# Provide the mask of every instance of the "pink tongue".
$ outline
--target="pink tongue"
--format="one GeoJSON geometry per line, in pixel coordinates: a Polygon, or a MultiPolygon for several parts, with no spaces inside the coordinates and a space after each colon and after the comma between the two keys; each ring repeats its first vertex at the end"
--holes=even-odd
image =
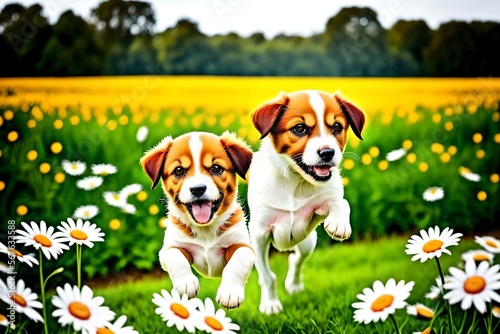
{"type": "Polygon", "coordinates": [[[318,176],[328,176],[330,172],[330,166],[314,166],[313,168],[315,172],[318,176]]]}
{"type": "Polygon", "coordinates": [[[192,203],[192,212],[195,219],[198,223],[203,224],[207,223],[209,221],[211,214],[211,210],[212,206],[211,202],[194,202],[196,203],[192,203]]]}

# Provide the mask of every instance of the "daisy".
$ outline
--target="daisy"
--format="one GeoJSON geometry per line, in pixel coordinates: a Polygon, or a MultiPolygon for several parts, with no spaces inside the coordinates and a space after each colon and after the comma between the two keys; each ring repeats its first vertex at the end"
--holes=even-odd
{"type": "Polygon", "coordinates": [[[429,201],[436,201],[441,199],[444,198],[444,191],[442,187],[429,187],[424,191],[423,196],[422,194],[424,200],[429,201]]]}
{"type": "Polygon", "coordinates": [[[438,258],[444,253],[451,255],[451,253],[446,247],[458,245],[462,233],[457,233],[453,234],[453,229],[445,228],[440,234],[440,230],[437,225],[435,228],[429,228],[428,232],[421,230],[420,235],[412,235],[407,244],[406,247],[405,253],[409,255],[414,255],[411,259],[412,262],[420,259],[421,262],[424,262],[435,257],[438,258]]]}
{"type": "MultiPolygon", "coordinates": [[[[432,286],[431,285],[430,290],[431,291],[426,294],[425,293],[425,298],[433,300],[437,299],[440,295],[444,292],[442,286],[442,281],[440,277],[436,277],[436,286],[432,286]]],[[[450,281],[451,276],[445,275],[444,277],[445,283],[450,281]]]]}
{"type": "Polygon", "coordinates": [[[137,183],[133,183],[133,184],[128,185],[123,188],[120,191],[120,195],[124,196],[125,198],[138,193],[139,192],[143,189],[143,187],[142,185],[137,183]]]}
{"type": "Polygon", "coordinates": [[[95,217],[99,212],[99,208],[95,205],[85,205],[77,208],[74,212],[72,216],[77,219],[91,219],[95,217]]]}
{"type": "Polygon", "coordinates": [[[26,287],[24,282],[21,278],[15,283],[13,279],[7,279],[7,284],[2,280],[0,280],[0,299],[10,305],[14,302],[16,312],[25,314],[29,318],[35,322],[39,321],[43,323],[43,318],[34,308],[40,309],[43,307],[42,303],[37,300],[38,296],[35,292],[34,294],[31,289],[26,287]]]}
{"type": "Polygon", "coordinates": [[[111,191],[106,191],[102,194],[105,200],[109,205],[114,206],[120,208],[124,207],[127,203],[126,202],[126,198],[119,193],[111,191]]]}
{"type": "Polygon", "coordinates": [[[10,275],[11,273],[12,275],[13,268],[12,268],[4,262],[1,262],[0,260],[0,272],[2,272],[10,275]]]}
{"type": "Polygon", "coordinates": [[[81,245],[83,244],[91,248],[94,246],[93,242],[102,242],[105,240],[102,238],[105,234],[95,224],[91,224],[88,220],[83,223],[82,219],[78,219],[76,222],[71,218],[67,218],[67,222],[62,221],[60,226],[56,227],[61,231],[62,241],[69,241],[69,246],[71,246],[76,243],[76,244],[81,245]]]}
{"type": "Polygon", "coordinates": [[[63,243],[60,232],[54,232],[54,228],[50,225],[47,229],[46,223],[42,220],[39,227],[33,220],[31,223],[31,227],[23,221],[21,224],[25,230],[17,229],[16,233],[21,234],[16,237],[17,242],[24,244],[27,246],[33,246],[37,249],[41,249],[44,255],[50,260],[52,255],[56,260],[60,254],[65,250],[70,249],[67,245],[63,243]]]}
{"type": "Polygon", "coordinates": [[[497,317],[495,318],[500,318],[500,307],[495,305],[494,307],[493,305],[492,312],[493,316],[497,317]]]}
{"type": "Polygon", "coordinates": [[[91,164],[92,173],[96,175],[100,175],[105,176],[111,174],[115,174],[117,171],[117,167],[111,164],[93,164],[92,166],[91,164]]]}
{"type": "Polygon", "coordinates": [[[416,303],[418,304],[407,306],[406,310],[408,314],[422,319],[429,320],[433,318],[435,314],[433,310],[426,306],[420,303],[416,303]]]}
{"type": "Polygon", "coordinates": [[[52,303],[57,309],[52,313],[52,317],[59,318],[58,321],[63,327],[71,323],[75,331],[80,331],[94,333],[100,328],[106,325],[113,319],[115,314],[108,307],[102,306],[104,299],[103,297],[94,297],[93,292],[86,284],[81,290],[76,286],[71,287],[67,282],[63,288],[59,287],[56,288],[57,294],[52,299],[52,303]]]}
{"type": "Polygon", "coordinates": [[[109,323],[104,327],[98,328],[96,333],[124,334],[140,334],[131,326],[129,326],[123,327],[127,319],[127,315],[123,315],[121,316],[115,320],[114,324],[109,323]]]}
{"type": "Polygon", "coordinates": [[[500,289],[500,272],[499,274],[500,265],[495,265],[490,267],[488,261],[483,261],[476,268],[476,264],[473,259],[469,259],[465,264],[465,272],[452,266],[449,270],[452,276],[449,282],[444,284],[444,288],[450,291],[445,294],[444,298],[449,300],[449,304],[455,304],[461,301],[461,305],[462,310],[468,310],[473,303],[475,307],[480,313],[486,312],[486,303],[493,301],[500,302],[500,295],[494,291],[500,289]]]}
{"type": "Polygon", "coordinates": [[[121,208],[122,212],[129,214],[135,214],[137,211],[136,207],[133,205],[129,203],[127,203],[121,208]]]}
{"type": "Polygon", "coordinates": [[[402,157],[406,155],[407,151],[403,148],[401,148],[389,152],[386,156],[386,160],[391,162],[394,161],[401,159],[402,157]]]}
{"type": "Polygon", "coordinates": [[[97,188],[102,185],[103,181],[103,178],[98,176],[89,176],[79,180],[76,182],[76,186],[81,189],[83,189],[87,191],[93,190],[97,188]]]}
{"type": "Polygon", "coordinates": [[[413,332],[413,334],[430,334],[432,333],[430,327],[425,328],[422,332],[413,332]]]}
{"type": "Polygon", "coordinates": [[[497,239],[493,237],[488,236],[482,237],[476,236],[474,241],[483,247],[488,251],[492,253],[496,254],[500,253],[500,240],[497,239]]]}
{"type": "Polygon", "coordinates": [[[494,255],[491,253],[484,250],[471,250],[467,252],[466,252],[461,255],[462,260],[466,263],[469,258],[471,258],[478,263],[484,261],[488,261],[491,265],[493,262],[494,255]]]}
{"type": "Polygon", "coordinates": [[[18,250],[13,248],[9,248],[2,243],[0,241],[0,252],[4,253],[9,255],[9,258],[14,257],[16,257],[18,261],[28,264],[31,268],[34,264],[38,265],[39,263],[37,259],[35,258],[33,253],[27,254],[23,254],[19,251],[18,250]]]}
{"type": "Polygon", "coordinates": [[[240,330],[240,327],[236,324],[232,322],[230,318],[226,317],[226,312],[222,309],[218,309],[216,313],[215,309],[214,304],[210,298],[206,298],[204,305],[200,299],[198,307],[200,313],[199,314],[199,319],[198,323],[196,327],[200,330],[204,330],[208,333],[235,334],[237,330],[240,330]]]}
{"type": "Polygon", "coordinates": [[[65,172],[70,175],[76,176],[80,175],[84,173],[86,169],[86,162],[76,161],[71,162],[67,160],[62,160],[61,164],[65,172]]]}
{"type": "Polygon", "coordinates": [[[459,169],[459,173],[466,179],[473,182],[479,182],[481,178],[482,177],[478,174],[474,173],[469,169],[465,167],[460,167],[459,169]]]}
{"type": "Polygon", "coordinates": [[[148,135],[148,133],[149,131],[147,126],[141,126],[138,130],[136,134],[136,138],[137,142],[141,143],[144,142],[148,135]]]}
{"type": "Polygon", "coordinates": [[[0,325],[7,327],[9,323],[7,317],[5,315],[1,314],[0,315],[0,325]]]}
{"type": "Polygon", "coordinates": [[[170,295],[166,290],[162,289],[161,294],[153,293],[153,303],[158,306],[155,311],[155,313],[161,316],[163,321],[165,321],[168,327],[172,327],[175,325],[178,331],[186,330],[191,333],[195,333],[195,324],[198,317],[196,307],[199,303],[197,298],[188,300],[187,294],[180,297],[178,292],[174,289],[170,295]]]}
{"type": "Polygon", "coordinates": [[[406,306],[405,300],[409,297],[414,285],[414,282],[410,282],[406,284],[404,280],[400,281],[396,284],[395,280],[391,277],[384,286],[382,282],[377,280],[373,284],[373,289],[367,288],[363,289],[363,294],[358,294],[356,297],[362,301],[354,303],[351,306],[357,309],[354,313],[354,320],[358,322],[366,324],[380,320],[385,321],[389,315],[393,314],[396,309],[400,309],[406,306]]]}

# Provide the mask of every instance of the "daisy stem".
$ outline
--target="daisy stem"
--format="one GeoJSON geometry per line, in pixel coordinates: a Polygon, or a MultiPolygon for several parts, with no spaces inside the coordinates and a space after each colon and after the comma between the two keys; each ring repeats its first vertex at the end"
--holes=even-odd
{"type": "Polygon", "coordinates": [[[77,244],[76,245],[76,249],[77,267],[77,283],[79,290],[81,287],[81,264],[82,246],[77,244]]]}
{"type": "Polygon", "coordinates": [[[398,325],[397,321],[393,314],[390,314],[389,316],[391,319],[394,325],[396,332],[396,334],[401,334],[401,332],[398,325]]]}
{"type": "Polygon", "coordinates": [[[488,334],[492,334],[493,333],[492,328],[492,320],[493,322],[492,315],[493,315],[492,308],[491,304],[488,305],[488,309],[489,317],[488,315],[486,322],[487,320],[487,332],[488,334]]]}
{"type": "Polygon", "coordinates": [[[43,257],[41,247],[39,250],[39,260],[40,278],[41,292],[42,306],[43,304],[42,310],[44,322],[44,328],[45,334],[49,334],[48,328],[46,310],[45,289],[45,282],[43,278],[43,257]]]}
{"type": "MultiPolygon", "coordinates": [[[[447,314],[448,314],[449,326],[450,333],[454,333],[454,330],[453,319],[450,306],[448,302],[446,301],[443,302],[446,304],[447,314]]],[[[444,294],[444,290],[445,280],[442,268],[438,257],[435,257],[436,262],[441,280],[442,285],[441,288],[441,289],[444,294]]]]}
{"type": "Polygon", "coordinates": [[[473,313],[473,318],[472,323],[467,332],[467,334],[475,332],[472,330],[475,329],[476,325],[476,316],[477,312],[475,309],[473,313]]]}

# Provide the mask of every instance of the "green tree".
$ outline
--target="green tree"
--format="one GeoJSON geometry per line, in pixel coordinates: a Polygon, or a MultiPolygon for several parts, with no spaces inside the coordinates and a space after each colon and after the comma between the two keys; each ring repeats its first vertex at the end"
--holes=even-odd
{"type": "Polygon", "coordinates": [[[38,65],[38,70],[49,75],[64,76],[97,75],[102,73],[102,59],[103,51],[96,39],[94,28],[81,18],[69,10],[63,13],[53,28],[53,33],[45,47],[38,65]]]}

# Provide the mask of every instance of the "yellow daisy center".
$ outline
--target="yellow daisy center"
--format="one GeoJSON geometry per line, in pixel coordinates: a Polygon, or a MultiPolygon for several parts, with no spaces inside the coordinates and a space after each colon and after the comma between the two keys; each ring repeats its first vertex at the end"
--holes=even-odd
{"type": "Polygon", "coordinates": [[[431,332],[430,327],[428,327],[421,332],[423,334],[430,334],[431,332]]]}
{"type": "Polygon", "coordinates": [[[218,331],[222,330],[224,328],[220,322],[214,317],[210,316],[206,316],[208,317],[205,317],[205,323],[211,328],[218,331]]]}
{"type": "Polygon", "coordinates": [[[435,239],[431,240],[430,240],[425,243],[422,249],[424,252],[429,253],[436,251],[440,249],[444,243],[441,240],[435,239]]]}
{"type": "Polygon", "coordinates": [[[485,241],[486,245],[487,245],[494,248],[500,248],[500,246],[498,245],[499,244],[491,240],[487,240],[485,241]]]}
{"type": "Polygon", "coordinates": [[[96,187],[95,186],[94,182],[92,181],[89,182],[89,187],[92,188],[96,187]]]}
{"type": "Polygon", "coordinates": [[[108,174],[108,172],[106,171],[102,171],[101,170],[100,175],[105,176],[109,175],[108,174]]]}
{"type": "Polygon", "coordinates": [[[81,230],[77,229],[75,229],[70,232],[70,236],[74,238],[74,239],[81,240],[87,240],[88,238],[87,234],[81,230]]]}
{"type": "Polygon", "coordinates": [[[3,322],[7,320],[6,316],[5,316],[2,314],[0,314],[0,322],[3,322]]]}
{"type": "Polygon", "coordinates": [[[491,259],[485,254],[475,254],[473,257],[474,261],[479,262],[484,261],[488,261],[491,259]]]}
{"type": "Polygon", "coordinates": [[[420,307],[417,306],[416,308],[418,317],[419,316],[422,317],[429,319],[432,319],[434,315],[434,312],[426,308],[420,307]]]}
{"type": "Polygon", "coordinates": [[[436,194],[437,193],[437,189],[433,188],[432,188],[429,190],[430,194],[436,194]]]}
{"type": "Polygon", "coordinates": [[[91,214],[90,213],[88,210],[85,210],[83,213],[84,216],[87,217],[91,214]]]}
{"type": "Polygon", "coordinates": [[[99,328],[98,330],[97,328],[96,334],[115,334],[115,332],[107,328],[99,328]]]}
{"type": "Polygon", "coordinates": [[[14,302],[22,307],[26,307],[27,306],[27,302],[26,301],[21,295],[15,293],[11,296],[11,300],[15,301],[14,302]]]}
{"type": "Polygon", "coordinates": [[[68,306],[68,310],[71,315],[81,320],[87,320],[90,318],[91,314],[90,309],[84,304],[78,301],[72,301],[68,306]]]}
{"type": "Polygon", "coordinates": [[[78,168],[79,167],[75,164],[72,164],[71,166],[72,170],[77,170],[78,168]]]}
{"type": "Polygon", "coordinates": [[[113,194],[113,199],[117,201],[121,198],[120,197],[118,194],[113,194]]]}
{"type": "Polygon", "coordinates": [[[388,294],[384,294],[375,299],[371,306],[372,311],[374,312],[378,312],[382,311],[393,303],[394,299],[394,296],[388,294]]]}
{"type": "Polygon", "coordinates": [[[479,293],[484,290],[486,286],[486,282],[484,278],[480,276],[471,276],[465,280],[463,287],[465,291],[466,292],[470,294],[475,294],[479,293]]]}
{"type": "Polygon", "coordinates": [[[18,257],[23,257],[23,254],[21,253],[15,249],[9,248],[7,248],[8,251],[14,254],[18,257]]]}
{"type": "Polygon", "coordinates": [[[189,312],[187,308],[181,304],[179,303],[172,303],[170,306],[171,311],[177,316],[183,319],[187,319],[189,316],[189,312]]]}
{"type": "Polygon", "coordinates": [[[52,245],[52,241],[45,236],[40,234],[38,234],[34,236],[34,240],[38,243],[45,247],[51,247],[52,245]]]}

